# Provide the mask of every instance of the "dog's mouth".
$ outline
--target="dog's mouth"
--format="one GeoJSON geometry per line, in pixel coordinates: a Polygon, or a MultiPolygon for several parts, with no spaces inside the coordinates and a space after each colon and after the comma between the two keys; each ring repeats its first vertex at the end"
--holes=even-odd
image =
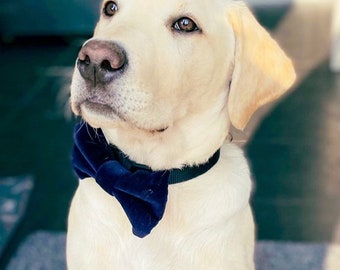
{"type": "Polygon", "coordinates": [[[106,102],[102,100],[101,100],[94,96],[94,97],[89,98],[82,102],[79,107],[80,114],[82,115],[85,111],[91,114],[108,118],[120,118],[123,120],[120,114],[111,106],[106,102]]]}
{"type": "Polygon", "coordinates": [[[91,97],[87,99],[87,102],[99,105],[103,105],[108,106],[108,103],[100,98],[99,96],[95,95],[91,96],[91,97]]]}
{"type": "MultiPolygon", "coordinates": [[[[105,119],[105,122],[110,121],[115,121],[119,120],[129,124],[140,130],[153,134],[157,134],[162,133],[169,129],[169,126],[166,126],[158,128],[146,128],[133,121],[129,120],[121,113],[107,102],[101,99],[97,96],[93,96],[88,98],[80,104],[78,108],[80,116],[84,117],[85,113],[86,114],[85,120],[90,120],[86,118],[91,118],[91,115],[96,116],[96,118],[100,117],[101,119],[105,119]]],[[[99,123],[96,124],[100,127],[99,123]]]]}

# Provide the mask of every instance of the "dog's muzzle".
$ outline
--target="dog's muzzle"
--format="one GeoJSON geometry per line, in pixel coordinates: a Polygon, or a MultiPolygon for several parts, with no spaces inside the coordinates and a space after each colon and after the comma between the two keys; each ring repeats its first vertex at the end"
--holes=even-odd
{"type": "Polygon", "coordinates": [[[118,77],[125,71],[127,64],[127,59],[126,54],[123,48],[116,43],[108,41],[98,40],[90,40],[83,46],[78,55],[77,67],[82,77],[86,80],[90,82],[95,86],[98,84],[105,85],[111,82],[118,77]]]}

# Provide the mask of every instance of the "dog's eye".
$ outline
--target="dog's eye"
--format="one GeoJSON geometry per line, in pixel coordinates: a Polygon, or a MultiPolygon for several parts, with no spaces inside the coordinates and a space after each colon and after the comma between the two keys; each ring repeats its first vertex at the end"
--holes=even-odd
{"type": "Polygon", "coordinates": [[[111,17],[115,15],[115,14],[118,10],[118,5],[113,1],[108,1],[105,5],[103,9],[103,12],[106,16],[111,17]]]}
{"type": "Polygon", "coordinates": [[[192,32],[199,31],[199,29],[196,24],[193,20],[187,17],[183,17],[174,22],[173,26],[171,27],[177,31],[184,32],[192,32]]]}

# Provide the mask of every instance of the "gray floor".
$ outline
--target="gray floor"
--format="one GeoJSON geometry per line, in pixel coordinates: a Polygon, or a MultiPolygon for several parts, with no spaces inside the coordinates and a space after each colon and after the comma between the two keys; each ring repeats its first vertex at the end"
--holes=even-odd
{"type": "MultiPolygon", "coordinates": [[[[262,241],[257,243],[255,253],[255,259],[256,269],[263,270],[336,270],[340,269],[340,245],[334,245],[282,242],[262,241]]],[[[58,232],[53,233],[49,232],[39,231],[29,236],[23,243],[11,259],[6,270],[62,270],[66,269],[64,246],[65,248],[65,234],[58,232]]]]}

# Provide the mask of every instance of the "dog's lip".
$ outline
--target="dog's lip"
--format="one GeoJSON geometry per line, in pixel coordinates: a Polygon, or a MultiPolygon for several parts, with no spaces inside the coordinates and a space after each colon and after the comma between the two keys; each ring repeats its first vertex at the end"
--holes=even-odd
{"type": "Polygon", "coordinates": [[[97,114],[101,115],[105,117],[111,118],[113,116],[121,118],[121,117],[116,111],[115,112],[111,106],[110,106],[105,102],[97,100],[90,98],[91,99],[87,99],[81,103],[79,107],[81,112],[84,108],[85,109],[95,114],[97,114]]]}
{"type": "Polygon", "coordinates": [[[165,127],[165,128],[155,130],[155,132],[156,132],[160,133],[165,131],[170,127],[165,127]]]}
{"type": "MultiPolygon", "coordinates": [[[[81,107],[84,106],[88,109],[94,113],[99,114],[105,117],[112,118],[112,116],[117,117],[121,120],[125,122],[130,122],[125,119],[122,115],[111,107],[108,103],[101,99],[97,96],[93,96],[91,97],[86,99],[80,106],[80,110],[81,112],[81,107]]],[[[170,126],[159,127],[161,128],[150,129],[144,128],[132,123],[129,124],[134,125],[137,129],[138,129],[154,134],[162,133],[168,130],[170,126]]]]}
{"type": "Polygon", "coordinates": [[[85,101],[87,101],[94,104],[106,105],[109,106],[107,102],[99,97],[100,96],[94,95],[90,97],[85,101]]]}

